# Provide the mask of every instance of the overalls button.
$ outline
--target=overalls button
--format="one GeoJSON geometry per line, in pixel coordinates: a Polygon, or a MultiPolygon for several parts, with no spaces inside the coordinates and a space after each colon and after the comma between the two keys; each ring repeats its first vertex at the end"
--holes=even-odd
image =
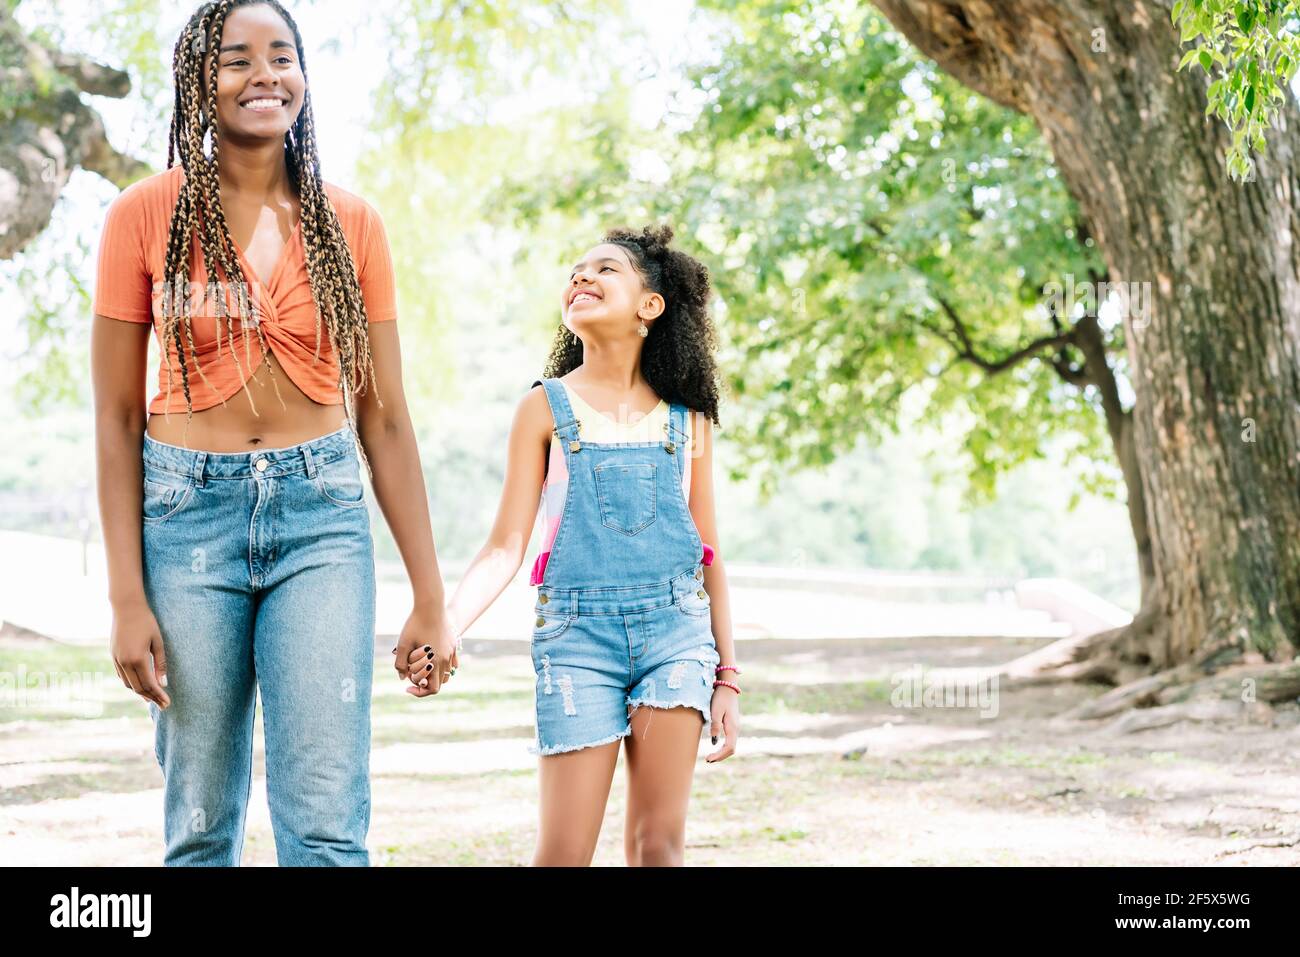
{"type": "Polygon", "coordinates": [[[541,594],[538,599],[540,603],[545,604],[549,602],[549,597],[545,594],[541,594]]]}
{"type": "Polygon", "coordinates": [[[260,458],[254,463],[256,470],[263,473],[266,469],[268,464],[266,459],[260,458]]]}
{"type": "Polygon", "coordinates": [[[536,627],[540,628],[546,624],[546,620],[542,617],[539,616],[536,620],[536,627]]]}
{"type": "Polygon", "coordinates": [[[702,599],[707,597],[706,591],[702,590],[697,591],[697,596],[702,599]]]}
{"type": "Polygon", "coordinates": [[[696,570],[695,577],[698,581],[703,579],[703,573],[702,569],[696,570]]]}

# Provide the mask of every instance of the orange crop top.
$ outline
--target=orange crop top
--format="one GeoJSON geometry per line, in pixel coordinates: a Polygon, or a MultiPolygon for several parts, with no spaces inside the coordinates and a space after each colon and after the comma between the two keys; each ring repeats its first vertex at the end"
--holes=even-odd
{"type": "MultiPolygon", "coordinates": [[[[109,207],[100,242],[93,312],[112,319],[153,324],[160,348],[166,248],[172,213],[185,173],[179,165],[135,183],[120,194],[109,207]]],[[[235,245],[262,335],[294,384],[308,397],[321,404],[342,404],[337,354],[322,323],[319,359],[314,362],[316,349],[316,311],[307,272],[300,224],[287,242],[268,282],[264,285],[235,245]]],[[[255,329],[241,329],[237,316],[232,320],[238,356],[232,355],[228,328],[218,340],[214,295],[203,295],[207,281],[197,237],[192,240],[191,262],[193,347],[185,343],[192,407],[196,412],[219,404],[236,393],[265,358],[255,329]],[[195,352],[204,376],[195,369],[195,352]]],[[[327,182],[324,189],[336,212],[355,263],[369,323],[396,320],[395,281],[386,235],[379,214],[361,198],[327,182]]],[[[186,411],[175,346],[172,342],[159,369],[159,392],[147,406],[150,413],[186,411]],[[167,363],[172,367],[172,403],[167,407],[167,363]]]]}

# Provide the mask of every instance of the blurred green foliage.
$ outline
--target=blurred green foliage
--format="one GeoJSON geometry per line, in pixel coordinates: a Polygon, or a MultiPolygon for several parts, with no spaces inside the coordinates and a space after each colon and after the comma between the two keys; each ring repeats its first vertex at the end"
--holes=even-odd
{"type": "MultiPolygon", "coordinates": [[[[966,92],[929,68],[865,6],[840,2],[708,2],[695,11],[679,42],[651,41],[653,14],[638,5],[593,2],[387,0],[369,9],[321,0],[296,7],[309,47],[330,53],[365,20],[380,27],[384,60],[355,64],[377,81],[351,184],[382,212],[397,271],[405,388],[420,439],[444,572],[454,578],[490,528],[504,467],[504,441],[513,409],[545,362],[567,258],[612,225],[667,217],[677,226],[680,243],[711,265],[729,387],[719,448],[719,519],[729,560],[1070,577],[1132,608],[1137,573],[1122,507],[1092,493],[1115,491],[1115,471],[1093,397],[1065,384],[1038,358],[993,377],[955,359],[940,301],[960,311],[981,354],[997,359],[1052,331],[1040,304],[1043,284],[1098,267],[1040,141],[1024,120],[966,92]],[[675,88],[674,99],[646,113],[646,89],[675,88]]],[[[98,213],[69,209],[15,270],[28,311],[20,381],[0,397],[0,440],[31,451],[0,463],[0,492],[85,488],[94,479],[85,333],[98,213]]],[[[152,0],[108,0],[95,6],[94,56],[132,71],[129,151],[162,166],[168,115],[173,11],[152,0]]],[[[398,557],[383,521],[375,521],[381,560],[398,557]]],[[[318,52],[308,63],[309,74],[340,66],[318,52]]],[[[28,0],[48,7],[52,40],[66,40],[48,0],[28,0]]]]}

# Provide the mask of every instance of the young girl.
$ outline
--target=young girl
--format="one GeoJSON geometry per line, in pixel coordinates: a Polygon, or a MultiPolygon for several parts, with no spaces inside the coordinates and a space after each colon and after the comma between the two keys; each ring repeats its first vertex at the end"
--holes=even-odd
{"type": "Polygon", "coordinates": [[[520,402],[512,425],[505,484],[493,532],[467,571],[447,610],[453,622],[470,625],[513,578],[521,564],[541,499],[545,507],[545,539],[530,581],[537,586],[531,654],[537,677],[535,700],[541,799],[536,865],[588,865],[595,851],[619,749],[625,739],[629,785],[624,851],[629,865],[682,864],[688,799],[702,725],[726,742],[706,758],[713,763],[734,753],[739,727],[737,668],[713,506],[710,424],[719,420],[707,270],[698,262],[669,246],[669,227],[612,231],[574,267],[560,299],[563,321],[543,379],[520,402]]]}
{"type": "Polygon", "coordinates": [[[373,463],[373,488],[408,567],[414,606],[401,635],[401,661],[418,644],[433,691],[455,663],[454,636],[448,628],[418,453],[402,390],[391,259],[379,216],[365,201],[322,180],[299,31],[284,7],[268,0],[216,0],[199,6],[177,41],[174,57],[175,102],[167,170],[131,186],[110,207],[101,240],[92,343],[99,495],[113,612],[111,652],[123,683],[148,701],[156,727],[155,752],[164,776],[166,865],[238,865],[252,766],[255,699],[260,690],[264,715],[267,788],[278,861],[283,865],[361,865],[368,864],[370,696],[374,652],[375,578],[373,544],[359,466],[373,463]],[[158,395],[144,405],[149,333],[155,328],[163,351],[158,395]]]}

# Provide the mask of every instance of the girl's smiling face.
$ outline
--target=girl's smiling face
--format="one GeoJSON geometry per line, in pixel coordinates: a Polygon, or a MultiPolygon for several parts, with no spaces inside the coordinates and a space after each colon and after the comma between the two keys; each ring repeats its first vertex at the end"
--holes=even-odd
{"type": "Polygon", "coordinates": [[[612,329],[625,324],[628,333],[636,335],[640,320],[649,326],[665,307],[662,296],[648,289],[624,248],[614,243],[602,243],[589,250],[573,268],[562,293],[562,313],[565,325],[576,334],[598,324],[609,324],[612,329]]]}
{"type": "MultiPolygon", "coordinates": [[[[272,7],[265,5],[250,5],[234,9],[224,21],[219,49],[216,98],[219,127],[223,136],[250,139],[282,139],[297,119],[304,101],[306,84],[292,30],[272,7]]],[[[205,60],[205,84],[210,58],[205,60]]]]}

